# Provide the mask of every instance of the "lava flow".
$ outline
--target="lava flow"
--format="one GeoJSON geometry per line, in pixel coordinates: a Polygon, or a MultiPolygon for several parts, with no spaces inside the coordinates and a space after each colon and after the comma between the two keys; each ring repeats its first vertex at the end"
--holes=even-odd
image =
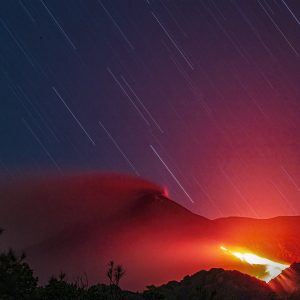
{"type": "Polygon", "coordinates": [[[247,263],[253,266],[260,266],[264,267],[264,273],[262,274],[258,274],[256,277],[261,280],[268,282],[279,275],[283,270],[289,267],[289,265],[287,264],[282,264],[263,257],[261,257],[255,254],[247,252],[240,252],[231,250],[223,246],[219,246],[221,247],[219,248],[227,254],[235,257],[241,260],[242,262],[247,263]]]}

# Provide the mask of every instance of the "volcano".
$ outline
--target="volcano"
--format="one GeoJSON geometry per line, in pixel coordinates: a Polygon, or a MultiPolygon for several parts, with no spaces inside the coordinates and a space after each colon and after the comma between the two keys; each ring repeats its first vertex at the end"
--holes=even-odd
{"type": "Polygon", "coordinates": [[[178,280],[187,274],[195,273],[200,269],[220,268],[237,270],[256,277],[266,269],[242,262],[239,258],[234,259],[226,254],[220,248],[220,244],[229,247],[240,247],[252,253],[283,264],[289,264],[295,261],[300,261],[300,217],[278,217],[270,219],[257,219],[234,217],[211,220],[193,213],[168,198],[160,186],[139,178],[114,174],[83,174],[22,181],[2,185],[0,189],[1,209],[0,213],[1,227],[6,230],[0,241],[2,247],[12,247],[26,252],[30,264],[42,282],[46,282],[51,274],[55,275],[62,271],[66,273],[72,281],[86,273],[90,284],[105,280],[105,269],[108,261],[113,260],[122,264],[127,271],[122,283],[123,287],[133,290],[141,289],[150,284],[158,285],[173,279],[178,280]]]}

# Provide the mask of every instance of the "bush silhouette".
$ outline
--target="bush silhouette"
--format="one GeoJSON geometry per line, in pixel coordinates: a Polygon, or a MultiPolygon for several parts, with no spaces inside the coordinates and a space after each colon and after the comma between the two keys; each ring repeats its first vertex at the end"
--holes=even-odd
{"type": "Polygon", "coordinates": [[[62,273],[57,277],[59,278],[53,277],[51,277],[48,283],[45,287],[40,289],[39,295],[39,299],[48,300],[74,300],[85,299],[84,296],[85,290],[74,283],[68,283],[65,279],[66,277],[64,273],[62,273]]]}
{"type": "MultiPolygon", "coordinates": [[[[0,299],[12,300],[13,299],[34,299],[35,294],[38,280],[37,277],[33,277],[33,272],[27,263],[24,261],[25,257],[24,253],[19,256],[12,250],[7,250],[9,251],[0,253],[0,299]]],[[[2,234],[2,229],[0,231],[2,234]]]]}

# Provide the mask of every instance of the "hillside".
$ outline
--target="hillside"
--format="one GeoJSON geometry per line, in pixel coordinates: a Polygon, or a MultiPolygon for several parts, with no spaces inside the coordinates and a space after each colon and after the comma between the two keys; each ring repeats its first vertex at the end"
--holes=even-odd
{"type": "Polygon", "coordinates": [[[171,300],[182,300],[195,299],[204,300],[211,299],[220,300],[233,299],[240,300],[238,299],[257,300],[271,300],[280,299],[266,283],[255,278],[241,273],[237,271],[227,271],[217,268],[207,271],[201,271],[189,276],[184,277],[180,282],[173,281],[152,290],[157,294],[165,297],[162,299],[171,300]]]}
{"type": "Polygon", "coordinates": [[[21,182],[4,185],[0,188],[0,201],[3,208],[0,212],[1,225],[6,231],[1,242],[3,246],[11,246],[18,249],[25,249],[30,263],[42,282],[46,282],[50,274],[57,274],[61,271],[66,272],[72,280],[83,274],[88,274],[90,284],[105,280],[105,264],[112,259],[123,264],[128,272],[122,284],[126,289],[137,290],[151,284],[159,285],[172,279],[179,280],[187,274],[195,273],[200,269],[221,268],[239,270],[249,274],[256,273],[253,268],[229,257],[220,251],[219,245],[237,246],[245,248],[271,259],[289,263],[300,260],[300,233],[298,229],[300,224],[300,217],[281,217],[265,220],[242,218],[230,218],[211,220],[194,214],[166,197],[162,188],[143,179],[119,175],[85,174],[87,175],[70,176],[21,182]]]}

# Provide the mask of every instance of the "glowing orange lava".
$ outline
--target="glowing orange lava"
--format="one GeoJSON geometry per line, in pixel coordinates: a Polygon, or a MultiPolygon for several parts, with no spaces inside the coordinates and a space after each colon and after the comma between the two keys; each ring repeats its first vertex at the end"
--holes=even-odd
{"type": "Polygon", "coordinates": [[[247,263],[254,266],[263,266],[265,269],[265,273],[261,275],[257,275],[256,277],[261,280],[268,282],[277,276],[285,269],[289,267],[289,265],[287,264],[282,264],[263,257],[261,257],[255,254],[246,252],[241,252],[230,250],[224,246],[220,246],[220,249],[226,253],[227,254],[235,257],[241,260],[242,262],[247,263]]]}

